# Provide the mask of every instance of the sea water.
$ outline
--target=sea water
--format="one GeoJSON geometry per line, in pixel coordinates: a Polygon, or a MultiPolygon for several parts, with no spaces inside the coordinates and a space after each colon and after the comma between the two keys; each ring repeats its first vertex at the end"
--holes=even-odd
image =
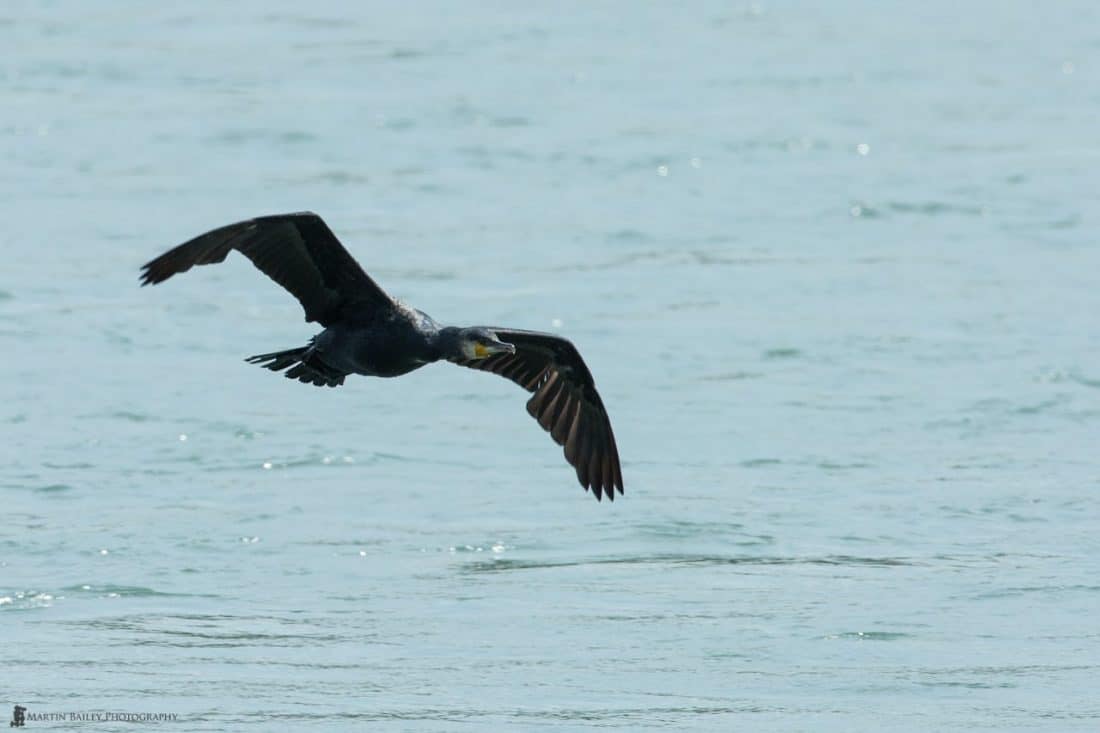
{"type": "Polygon", "coordinates": [[[800,730],[1098,730],[1100,664],[1100,354],[1099,221],[1100,6],[1090,2],[374,3],[7,1],[0,10],[0,353],[0,645],[0,714],[114,716],[28,720],[27,726],[101,729],[150,730],[800,730]],[[551,440],[524,411],[525,393],[505,380],[442,363],[394,380],[351,378],[339,390],[308,387],[242,362],[245,356],[303,345],[316,332],[294,300],[237,255],[148,289],[137,287],[140,264],[211,227],[265,213],[316,210],[381,286],[442,322],[550,330],[574,341],[592,370],[617,434],[627,493],[612,504],[585,493],[551,440]]]}

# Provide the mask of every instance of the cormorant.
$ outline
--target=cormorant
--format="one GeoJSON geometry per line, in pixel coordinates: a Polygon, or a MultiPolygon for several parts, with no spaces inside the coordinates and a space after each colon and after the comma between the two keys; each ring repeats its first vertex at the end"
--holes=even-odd
{"type": "Polygon", "coordinates": [[[143,266],[142,285],[157,284],[196,265],[221,263],[234,248],[301,302],[307,319],[325,327],[305,347],[252,356],[246,360],[311,385],[336,387],[350,374],[393,378],[439,360],[504,376],[532,393],[526,409],[564,450],[565,459],[575,467],[579,482],[599,499],[624,492],[621,468],[610,421],[588,368],[571,341],[552,334],[507,328],[439,326],[432,318],[391,298],[367,275],[317,213],[305,212],[258,217],[214,229],[178,246],[143,266]]]}

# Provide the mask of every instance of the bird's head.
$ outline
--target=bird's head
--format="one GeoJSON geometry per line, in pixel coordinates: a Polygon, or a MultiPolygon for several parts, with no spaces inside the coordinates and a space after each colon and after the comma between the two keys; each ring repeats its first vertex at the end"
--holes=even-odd
{"type": "Polygon", "coordinates": [[[502,353],[515,353],[515,345],[501,341],[495,333],[489,329],[480,327],[462,328],[457,332],[457,350],[461,358],[468,360],[478,360],[502,353]]]}

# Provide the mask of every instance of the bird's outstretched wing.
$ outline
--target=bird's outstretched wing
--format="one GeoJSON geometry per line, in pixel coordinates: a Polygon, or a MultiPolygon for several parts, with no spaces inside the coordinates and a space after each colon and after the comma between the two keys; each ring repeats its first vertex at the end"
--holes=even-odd
{"type": "Polygon", "coordinates": [[[392,305],[391,299],[363,270],[319,216],[312,211],[259,217],[212,230],[178,246],[143,266],[142,285],[159,283],[194,266],[223,262],[231,249],[239,250],[262,271],[296,297],[305,309],[306,320],[329,326],[350,303],[392,305]]]}
{"type": "Polygon", "coordinates": [[[623,481],[618,453],[610,421],[591,374],[578,351],[570,341],[548,333],[488,327],[500,340],[516,347],[515,354],[497,354],[481,360],[455,360],[459,365],[497,374],[511,380],[533,394],[527,403],[527,410],[564,450],[565,459],[575,467],[578,479],[586,489],[591,488],[598,500],[603,494],[613,501],[616,487],[623,494],[623,481]]]}

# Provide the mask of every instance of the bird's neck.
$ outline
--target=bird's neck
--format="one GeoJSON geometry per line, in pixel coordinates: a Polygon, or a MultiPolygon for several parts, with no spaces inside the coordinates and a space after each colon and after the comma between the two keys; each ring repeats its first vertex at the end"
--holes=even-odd
{"type": "Polygon", "coordinates": [[[455,360],[464,358],[464,353],[462,345],[464,337],[463,334],[464,329],[452,326],[449,326],[438,329],[433,336],[433,346],[439,353],[441,359],[455,360]]]}

